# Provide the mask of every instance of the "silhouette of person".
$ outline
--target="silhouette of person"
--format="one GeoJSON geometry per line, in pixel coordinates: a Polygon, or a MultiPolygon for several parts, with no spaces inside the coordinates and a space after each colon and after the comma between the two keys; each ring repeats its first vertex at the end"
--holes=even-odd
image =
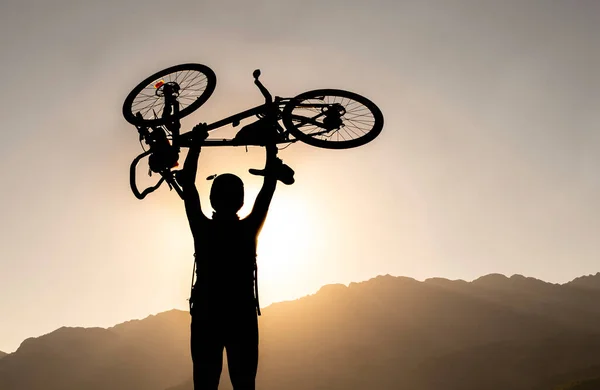
{"type": "MultiPolygon", "coordinates": [[[[191,324],[191,352],[193,364],[193,380],[195,390],[217,390],[221,374],[224,348],[226,351],[231,382],[235,390],[254,390],[258,364],[258,346],[259,342],[257,308],[260,315],[255,279],[256,273],[256,250],[257,238],[263,226],[276,186],[282,162],[277,157],[277,146],[273,143],[266,145],[266,164],[263,172],[264,181],[250,214],[245,219],[239,219],[237,213],[244,204],[244,188],[242,180],[233,174],[221,174],[214,179],[210,193],[210,202],[214,212],[211,220],[203,214],[195,181],[201,141],[190,147],[182,170],[176,176],[182,188],[186,212],[194,240],[195,250],[196,282],[193,287],[190,300],[191,324]]],[[[204,139],[209,135],[200,124],[192,131],[195,137],[204,139]]]]}

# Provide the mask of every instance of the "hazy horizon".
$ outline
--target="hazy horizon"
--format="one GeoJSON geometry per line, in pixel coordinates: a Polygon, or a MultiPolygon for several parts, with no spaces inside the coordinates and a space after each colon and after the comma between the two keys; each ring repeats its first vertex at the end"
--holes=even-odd
{"type": "MultiPolygon", "coordinates": [[[[380,277],[388,276],[413,279],[418,282],[426,282],[433,279],[440,279],[440,277],[434,277],[421,280],[408,277],[401,275],[393,275],[388,274],[384,275],[378,275],[368,279],[357,281],[353,281],[349,283],[335,283],[321,286],[317,291],[309,292],[306,295],[298,297],[295,300],[301,299],[318,293],[323,287],[341,284],[347,287],[353,283],[361,283],[370,282],[380,277]]],[[[88,327],[93,328],[99,327],[108,329],[125,322],[145,319],[149,317],[164,313],[173,310],[180,310],[188,313],[188,308],[174,308],[153,313],[148,313],[140,318],[131,318],[111,324],[102,326],[97,326],[91,325],[88,327]]],[[[470,283],[487,276],[494,275],[502,275],[502,274],[493,273],[493,274],[482,275],[472,280],[454,279],[446,279],[452,281],[464,281],[470,283]]],[[[57,329],[54,329],[49,332],[38,335],[31,335],[26,338],[36,338],[55,331],[57,329]]],[[[530,276],[517,274],[511,275],[503,275],[504,276],[510,279],[514,276],[522,276],[526,278],[531,278],[530,276]]],[[[271,302],[263,308],[267,308],[272,304],[288,302],[293,300],[284,300],[286,301],[271,302]]],[[[62,326],[78,328],[78,325],[74,324],[75,325],[64,325],[62,326]]],[[[0,352],[9,353],[16,352],[14,351],[8,351],[0,350],[0,352]]],[[[596,275],[582,275],[578,277],[588,277],[596,275]]],[[[595,274],[600,274],[599,272],[595,274]]]]}
{"type": "MultiPolygon", "coordinates": [[[[199,122],[209,122],[260,104],[262,97],[252,82],[252,70],[261,68],[263,82],[274,95],[291,96],[315,88],[339,88],[365,95],[380,107],[386,120],[381,136],[363,147],[339,151],[321,149],[298,143],[279,153],[296,172],[296,184],[278,187],[258,248],[261,305],[305,296],[326,284],[360,281],[385,273],[423,280],[430,277],[470,280],[489,273],[520,274],[559,284],[598,271],[600,220],[600,124],[597,113],[600,102],[600,2],[435,0],[416,2],[377,0],[366,3],[355,1],[224,1],[206,4],[185,0],[168,3],[135,0],[76,3],[65,0],[9,0],[0,5],[0,47],[2,51],[4,126],[0,158],[2,184],[0,242],[0,350],[11,353],[25,337],[42,334],[65,325],[105,326],[174,308],[185,309],[192,270],[192,242],[181,200],[164,188],[140,202],[131,194],[128,183],[128,164],[141,151],[135,129],[122,118],[121,106],[130,89],[151,73],[178,63],[197,62],[211,67],[217,75],[217,90],[206,104],[183,121],[184,130],[199,122]]],[[[216,148],[204,151],[200,159],[198,186],[206,213],[210,214],[207,196],[210,183],[202,178],[214,173],[232,172],[241,176],[247,187],[245,214],[252,203],[261,181],[246,170],[263,166],[262,149],[216,148]]]]}

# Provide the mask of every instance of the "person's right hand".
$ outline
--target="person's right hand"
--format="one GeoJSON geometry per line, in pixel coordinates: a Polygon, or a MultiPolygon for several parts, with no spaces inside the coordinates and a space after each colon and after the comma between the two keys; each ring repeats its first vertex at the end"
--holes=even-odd
{"type": "Polygon", "coordinates": [[[209,134],[207,130],[207,124],[205,123],[199,123],[191,130],[192,136],[192,140],[198,142],[199,142],[203,141],[208,138],[209,134]]]}

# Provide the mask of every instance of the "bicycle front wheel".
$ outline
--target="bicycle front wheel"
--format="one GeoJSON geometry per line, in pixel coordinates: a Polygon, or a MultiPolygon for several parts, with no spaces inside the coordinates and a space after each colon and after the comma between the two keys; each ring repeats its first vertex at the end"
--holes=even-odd
{"type": "Polygon", "coordinates": [[[171,116],[171,119],[179,119],[188,115],[205,103],[215,90],[216,84],[216,75],[209,67],[200,64],[190,63],[170,67],[154,74],[145,79],[132,90],[126,98],[123,105],[123,114],[126,120],[133,125],[148,126],[156,126],[164,124],[165,120],[161,118],[165,104],[161,91],[165,85],[176,85],[178,89],[178,100],[181,108],[176,116],[171,116]],[[141,113],[141,118],[136,117],[137,113],[141,113]]]}
{"type": "Polygon", "coordinates": [[[371,141],[379,135],[382,130],[384,121],[382,112],[372,101],[356,93],[334,89],[320,89],[302,93],[288,102],[282,112],[282,120],[285,126],[294,137],[310,145],[330,149],[345,149],[361,146],[371,141]]]}

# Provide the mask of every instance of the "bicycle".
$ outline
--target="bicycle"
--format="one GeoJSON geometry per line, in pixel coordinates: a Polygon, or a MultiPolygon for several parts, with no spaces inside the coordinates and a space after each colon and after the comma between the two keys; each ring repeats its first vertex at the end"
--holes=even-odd
{"type": "MultiPolygon", "coordinates": [[[[265,98],[266,103],[201,127],[209,132],[227,125],[238,126],[241,120],[254,116],[259,119],[255,122],[245,126],[231,139],[203,139],[198,141],[194,131],[180,133],[180,119],[192,113],[209,99],[216,87],[216,74],[206,65],[189,63],[169,67],[148,77],[136,86],[125,99],[123,106],[123,114],[126,120],[138,129],[140,143],[144,142],[149,148],[133,160],[130,169],[130,186],[135,196],[140,200],[157,189],[165,181],[183,198],[183,194],[175,175],[181,147],[188,147],[195,142],[201,142],[201,146],[263,146],[268,142],[279,144],[289,144],[301,141],[312,146],[333,149],[345,149],[361,146],[373,140],[381,133],[383,126],[383,116],[381,110],[370,100],[355,93],[337,89],[320,89],[308,91],[291,98],[273,97],[259,79],[260,69],[253,72],[254,82],[265,98]],[[135,173],[138,162],[148,155],[150,171],[162,175],[157,184],[140,192],[137,187],[135,173]]],[[[250,173],[261,175],[262,171],[251,169],[250,173]]]]}

